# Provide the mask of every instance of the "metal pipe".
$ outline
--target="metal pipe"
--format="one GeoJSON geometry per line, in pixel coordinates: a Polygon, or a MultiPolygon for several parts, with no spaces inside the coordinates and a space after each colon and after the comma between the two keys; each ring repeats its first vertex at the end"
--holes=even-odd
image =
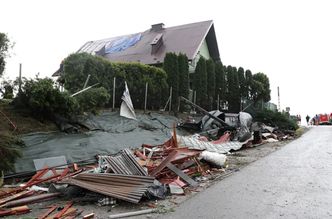
{"type": "Polygon", "coordinates": [[[153,213],[157,212],[157,209],[145,209],[147,210],[143,210],[131,212],[122,213],[113,215],[111,215],[108,217],[112,219],[116,218],[119,218],[128,217],[140,215],[145,214],[153,213]]]}
{"type": "Polygon", "coordinates": [[[85,92],[85,91],[90,89],[95,86],[99,84],[100,83],[97,83],[93,85],[79,91],[71,95],[71,97],[73,97],[83,92],[85,92]]]}
{"type": "Polygon", "coordinates": [[[13,207],[22,205],[37,202],[42,200],[54,198],[61,195],[61,193],[45,193],[47,194],[42,194],[29,197],[16,200],[8,202],[5,204],[0,207],[13,207]]]}
{"type": "Polygon", "coordinates": [[[172,105],[172,86],[170,89],[170,96],[169,109],[169,113],[171,111],[172,105]]]}
{"type": "Polygon", "coordinates": [[[91,75],[89,74],[87,77],[87,78],[83,87],[83,89],[85,89],[89,81],[91,75]]]}

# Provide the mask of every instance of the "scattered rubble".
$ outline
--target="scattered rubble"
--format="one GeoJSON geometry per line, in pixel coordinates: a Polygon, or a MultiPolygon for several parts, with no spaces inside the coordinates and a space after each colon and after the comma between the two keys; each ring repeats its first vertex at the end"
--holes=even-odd
{"type": "MultiPolygon", "coordinates": [[[[93,218],[97,216],[94,212],[88,214],[79,203],[90,199],[101,207],[113,206],[127,202],[137,204],[146,200],[152,200],[164,199],[168,196],[182,196],[192,192],[199,191],[199,187],[204,186],[209,179],[216,178],[217,173],[229,173],[228,157],[234,157],[233,151],[256,146],[268,142],[275,142],[293,138],[295,133],[291,131],[281,131],[263,124],[253,123],[250,114],[240,113],[236,127],[229,125],[225,122],[218,122],[224,114],[214,110],[213,116],[205,116],[197,125],[182,124],[181,128],[194,128],[196,133],[190,136],[177,135],[175,126],[172,135],[168,140],[161,144],[154,145],[144,144],[139,148],[132,149],[126,148],[115,154],[97,155],[94,163],[63,163],[66,159],[62,157],[55,157],[36,160],[35,165],[37,171],[34,175],[24,182],[19,184],[6,185],[0,189],[0,216],[25,214],[35,210],[29,207],[33,203],[43,202],[52,200],[52,204],[42,210],[38,218],[51,218],[66,219],[79,217],[88,218],[93,218]],[[217,129],[212,136],[210,131],[217,129]],[[197,131],[205,131],[205,133],[197,133],[197,131]],[[59,198],[62,202],[56,202],[59,198]]],[[[150,202],[147,209],[117,215],[111,214],[110,218],[124,217],[157,212],[161,212],[157,205],[150,202]]],[[[23,175],[14,175],[10,178],[16,178],[23,175]]]]}

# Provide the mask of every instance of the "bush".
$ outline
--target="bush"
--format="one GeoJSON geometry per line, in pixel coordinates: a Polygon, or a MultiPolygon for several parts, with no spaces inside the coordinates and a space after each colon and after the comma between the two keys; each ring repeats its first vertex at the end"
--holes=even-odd
{"type": "Polygon", "coordinates": [[[3,80],[0,85],[0,92],[2,95],[3,99],[13,99],[14,95],[14,85],[12,81],[8,80],[3,80]]]}
{"type": "Polygon", "coordinates": [[[299,128],[295,121],[294,121],[287,116],[286,114],[269,110],[262,110],[264,111],[257,112],[255,116],[254,117],[254,121],[266,123],[264,124],[268,125],[280,128],[278,129],[289,130],[295,130],[299,128]]]}
{"type": "Polygon", "coordinates": [[[96,113],[97,109],[104,106],[109,101],[110,97],[110,96],[106,89],[102,87],[100,88],[92,88],[74,97],[76,98],[78,102],[80,107],[80,111],[82,111],[87,112],[87,111],[91,112],[96,113]]]}
{"type": "Polygon", "coordinates": [[[115,98],[116,106],[120,106],[122,96],[124,89],[124,81],[126,81],[128,85],[134,107],[144,109],[144,103],[145,85],[148,81],[148,107],[151,109],[157,108],[157,109],[165,103],[168,96],[168,86],[166,81],[167,77],[165,72],[162,69],[137,63],[112,63],[108,60],[101,57],[95,56],[85,53],[80,53],[76,54],[73,54],[67,57],[64,62],[64,73],[60,76],[59,81],[63,82],[66,89],[72,93],[74,93],[81,90],[88,75],[91,74],[89,84],[99,83],[99,85],[105,89],[111,96],[113,92],[113,80],[116,76],[116,89],[115,93],[116,99],[115,98]]]}
{"type": "Polygon", "coordinates": [[[52,79],[47,78],[41,79],[38,78],[34,80],[26,80],[22,87],[22,91],[15,99],[14,103],[17,108],[25,109],[29,111],[34,117],[41,119],[52,119],[54,114],[58,114],[65,117],[69,117],[79,111],[79,106],[77,101],[66,92],[61,92],[56,88],[52,79]]]}

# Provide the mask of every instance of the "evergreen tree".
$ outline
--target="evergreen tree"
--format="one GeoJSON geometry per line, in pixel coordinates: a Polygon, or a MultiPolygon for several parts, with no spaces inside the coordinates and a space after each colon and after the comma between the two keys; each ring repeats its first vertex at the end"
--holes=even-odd
{"type": "Polygon", "coordinates": [[[179,89],[179,71],[178,58],[176,54],[174,53],[167,53],[164,59],[163,69],[164,69],[167,74],[167,80],[169,87],[172,87],[172,108],[174,111],[177,110],[178,103],[179,89]]]}
{"type": "Polygon", "coordinates": [[[245,82],[246,83],[245,79],[244,70],[241,66],[238,70],[238,75],[240,90],[241,99],[244,98],[246,98],[246,86],[245,82]]]}
{"type": "Polygon", "coordinates": [[[216,84],[215,95],[217,99],[218,94],[219,96],[220,101],[225,101],[226,99],[226,86],[224,66],[223,66],[222,62],[217,62],[215,66],[216,82],[216,84]]]}
{"type": "Polygon", "coordinates": [[[215,68],[215,64],[213,60],[211,59],[210,59],[206,61],[207,77],[207,90],[209,105],[209,109],[212,110],[214,106],[214,104],[213,104],[216,98],[215,97],[216,81],[215,68]]]}
{"type": "Polygon", "coordinates": [[[229,90],[228,86],[227,71],[227,67],[225,66],[224,65],[222,69],[223,77],[220,78],[225,80],[221,81],[221,99],[225,101],[227,101],[228,90],[229,90]],[[225,92],[222,92],[223,91],[225,92]]]}
{"type": "Polygon", "coordinates": [[[8,51],[11,47],[13,45],[11,45],[9,40],[6,34],[0,32],[0,77],[1,77],[5,69],[6,59],[8,55],[8,51]]]}
{"type": "Polygon", "coordinates": [[[226,86],[227,90],[226,99],[228,102],[229,110],[232,109],[234,104],[233,105],[234,85],[234,79],[233,75],[232,66],[228,65],[226,69],[226,86]]]}
{"type": "Polygon", "coordinates": [[[189,72],[188,59],[186,55],[181,53],[178,56],[178,60],[179,78],[179,96],[184,96],[182,97],[188,98],[189,96],[189,72]]]}
{"type": "Polygon", "coordinates": [[[252,95],[251,96],[252,91],[251,93],[252,85],[252,74],[250,70],[246,70],[245,73],[245,87],[246,93],[245,91],[246,95],[246,99],[252,99],[251,97],[252,95]]]}
{"type": "Polygon", "coordinates": [[[195,70],[194,83],[194,89],[196,92],[196,103],[202,107],[204,108],[208,105],[207,102],[207,76],[206,61],[202,56],[197,63],[195,70]]]}
{"type": "Polygon", "coordinates": [[[236,68],[231,66],[227,66],[227,84],[228,90],[227,95],[227,99],[229,106],[229,112],[233,112],[236,113],[240,111],[240,93],[239,82],[236,68]]]}
{"type": "Polygon", "coordinates": [[[259,101],[267,102],[271,100],[270,93],[271,92],[270,87],[269,78],[263,73],[257,73],[252,76],[253,82],[252,94],[254,103],[256,104],[259,101]]]}
{"type": "Polygon", "coordinates": [[[241,93],[239,80],[238,71],[236,67],[233,67],[234,86],[234,111],[232,111],[237,113],[237,112],[241,111],[241,93]]]}

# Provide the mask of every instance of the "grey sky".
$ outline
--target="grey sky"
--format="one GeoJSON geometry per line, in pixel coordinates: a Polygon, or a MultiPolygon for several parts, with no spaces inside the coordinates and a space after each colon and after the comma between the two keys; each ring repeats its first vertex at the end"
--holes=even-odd
{"type": "Polygon", "coordinates": [[[143,31],[149,28],[151,24],[163,22],[167,27],[206,20],[214,20],[215,27],[221,59],[224,64],[249,69],[254,73],[263,72],[270,77],[272,102],[277,103],[277,86],[280,86],[281,100],[281,107],[290,106],[292,114],[311,115],[318,113],[332,113],[329,88],[332,84],[330,73],[330,64],[332,44],[331,20],[332,22],[331,4],[328,0],[302,1],[233,0],[229,1],[214,0],[196,1],[176,0],[161,1],[135,0],[107,1],[96,0],[92,1],[82,0],[78,1],[60,0],[55,1],[39,0],[20,1],[14,0],[1,0],[0,32],[5,32],[16,44],[12,51],[12,57],[8,59],[5,77],[12,78],[17,77],[19,63],[23,63],[23,76],[32,77],[40,71],[40,76],[50,76],[58,67],[62,59],[79,49],[87,41],[143,31]]]}

